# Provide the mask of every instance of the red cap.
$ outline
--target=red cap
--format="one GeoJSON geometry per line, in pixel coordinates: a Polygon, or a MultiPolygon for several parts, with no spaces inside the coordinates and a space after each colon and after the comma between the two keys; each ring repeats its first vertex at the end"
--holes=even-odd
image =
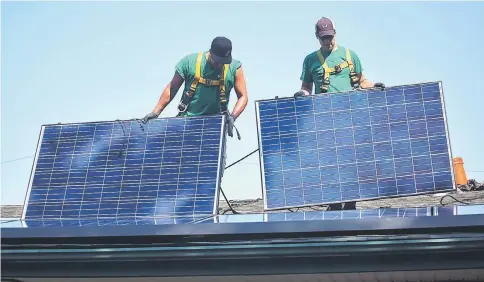
{"type": "Polygon", "coordinates": [[[327,35],[334,35],[335,33],[334,25],[332,21],[328,18],[324,17],[317,21],[315,28],[316,28],[316,34],[319,38],[320,37],[327,35]]]}

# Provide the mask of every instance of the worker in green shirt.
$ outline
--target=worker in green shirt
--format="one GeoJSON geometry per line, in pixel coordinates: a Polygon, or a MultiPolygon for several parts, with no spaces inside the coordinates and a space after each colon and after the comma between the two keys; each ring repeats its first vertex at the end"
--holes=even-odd
{"type": "Polygon", "coordinates": [[[301,90],[294,94],[297,96],[303,96],[312,94],[313,83],[315,87],[315,94],[349,91],[358,88],[385,88],[384,84],[380,82],[376,83],[371,82],[365,77],[360,59],[354,51],[336,44],[335,36],[336,32],[335,27],[331,19],[323,17],[315,24],[315,34],[321,46],[319,50],[313,52],[306,56],[303,62],[302,74],[300,78],[302,81],[301,90]]]}
{"type": "Polygon", "coordinates": [[[248,102],[248,97],[245,78],[242,67],[241,62],[232,58],[232,43],[227,37],[217,37],[213,39],[210,50],[187,55],[177,63],[175,74],[162,93],[157,104],[151,113],[147,114],[141,121],[144,123],[151,119],[157,118],[167,105],[172,101],[182,84],[185,83],[184,89],[178,109],[178,116],[194,116],[223,114],[227,116],[228,132],[229,136],[233,137],[233,125],[235,121],[244,110],[248,102]],[[232,112],[230,114],[227,108],[230,97],[230,92],[234,88],[237,96],[237,102],[232,112]]]}
{"type": "MultiPolygon", "coordinates": [[[[333,22],[330,18],[323,17],[315,24],[315,34],[320,44],[321,48],[313,52],[306,56],[303,62],[302,74],[300,78],[302,81],[301,90],[294,94],[294,97],[310,95],[315,85],[315,94],[331,93],[348,91],[359,88],[367,89],[370,88],[377,88],[384,89],[385,85],[380,82],[374,83],[370,81],[365,77],[360,59],[355,52],[342,46],[337,46],[335,38],[336,30],[333,22]]],[[[328,210],[356,209],[356,201],[343,203],[329,204],[328,210]]]]}

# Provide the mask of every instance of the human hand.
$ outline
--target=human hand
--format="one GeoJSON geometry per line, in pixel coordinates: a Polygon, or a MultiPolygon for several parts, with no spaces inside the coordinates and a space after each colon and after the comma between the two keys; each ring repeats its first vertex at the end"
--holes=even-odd
{"type": "Polygon", "coordinates": [[[227,115],[226,121],[227,125],[227,131],[229,136],[232,137],[233,137],[233,132],[235,119],[236,118],[231,115],[227,115]]]}
{"type": "Polygon", "coordinates": [[[378,82],[374,84],[374,88],[380,88],[382,90],[386,89],[385,88],[385,84],[380,82],[378,82]]]}
{"type": "Polygon", "coordinates": [[[305,90],[301,90],[297,92],[294,94],[294,97],[300,97],[309,95],[309,92],[305,90]]]}
{"type": "Polygon", "coordinates": [[[142,119],[142,123],[144,123],[144,124],[148,122],[148,120],[156,118],[160,115],[153,112],[152,112],[148,114],[142,119]]]}

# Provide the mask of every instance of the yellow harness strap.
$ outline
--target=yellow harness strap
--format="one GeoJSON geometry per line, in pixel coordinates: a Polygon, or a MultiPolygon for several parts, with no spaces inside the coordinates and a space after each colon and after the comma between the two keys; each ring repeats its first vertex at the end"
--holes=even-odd
{"type": "Polygon", "coordinates": [[[320,50],[318,50],[317,53],[319,59],[322,65],[324,72],[324,80],[328,79],[329,77],[329,69],[327,64],[320,50]]]}
{"type": "MultiPolygon", "coordinates": [[[[325,74],[325,78],[329,77],[329,75],[335,73],[337,69],[336,67],[329,68],[323,56],[322,55],[320,50],[318,50],[317,53],[319,59],[325,71],[324,76],[325,74]]],[[[347,67],[353,68],[353,63],[350,61],[347,61],[343,62],[336,66],[341,70],[347,67]]],[[[349,55],[349,51],[347,48],[347,59],[349,58],[351,61],[351,56],[349,55]]]]}
{"type": "Polygon", "coordinates": [[[225,64],[224,67],[223,75],[220,86],[220,95],[221,109],[222,113],[225,113],[227,110],[227,103],[228,103],[226,95],[226,88],[225,81],[227,74],[229,66],[228,64],[225,64]]]}
{"type": "Polygon", "coordinates": [[[351,73],[355,72],[354,71],[354,67],[351,56],[350,50],[347,47],[346,52],[346,60],[349,66],[350,72],[351,73]]]}
{"type": "Polygon", "coordinates": [[[346,61],[341,63],[335,67],[329,68],[320,50],[317,51],[317,55],[322,65],[324,72],[324,81],[329,84],[329,78],[330,74],[338,73],[342,71],[344,68],[349,67],[350,71],[350,77],[352,84],[357,82],[358,78],[357,80],[356,74],[354,70],[354,65],[351,56],[350,51],[347,47],[346,52],[346,61]]]}
{"type": "Polygon", "coordinates": [[[352,61],[351,54],[349,49],[346,49],[346,59],[349,65],[350,75],[351,82],[353,86],[354,87],[359,81],[359,79],[355,71],[354,65],[352,61]]]}
{"type": "Polygon", "coordinates": [[[218,80],[206,79],[201,76],[201,63],[203,52],[199,52],[197,57],[195,75],[190,87],[189,91],[185,92],[186,97],[189,101],[185,103],[185,111],[187,107],[190,100],[192,99],[198,85],[198,83],[209,86],[219,86],[220,90],[220,97],[222,112],[225,112],[227,107],[227,103],[225,81],[228,71],[229,65],[227,64],[224,65],[223,75],[222,79],[218,80]]]}

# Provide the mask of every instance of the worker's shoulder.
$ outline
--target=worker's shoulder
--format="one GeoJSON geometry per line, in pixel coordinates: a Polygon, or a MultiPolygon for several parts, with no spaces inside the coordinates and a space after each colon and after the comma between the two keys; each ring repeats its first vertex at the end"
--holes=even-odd
{"type": "Polygon", "coordinates": [[[234,58],[232,58],[232,60],[229,66],[234,69],[236,70],[240,68],[242,65],[241,61],[234,58]]]}
{"type": "Polygon", "coordinates": [[[319,59],[317,55],[317,50],[316,50],[312,52],[311,52],[305,56],[304,61],[319,60],[319,59]]]}
{"type": "Polygon", "coordinates": [[[201,52],[193,52],[195,53],[191,53],[186,55],[182,57],[180,61],[186,62],[191,61],[195,62],[198,56],[198,54],[201,52]]]}
{"type": "Polygon", "coordinates": [[[355,56],[357,56],[357,53],[351,48],[349,48],[344,46],[340,46],[339,45],[338,50],[341,54],[346,54],[346,51],[349,50],[352,57],[355,56]]]}

